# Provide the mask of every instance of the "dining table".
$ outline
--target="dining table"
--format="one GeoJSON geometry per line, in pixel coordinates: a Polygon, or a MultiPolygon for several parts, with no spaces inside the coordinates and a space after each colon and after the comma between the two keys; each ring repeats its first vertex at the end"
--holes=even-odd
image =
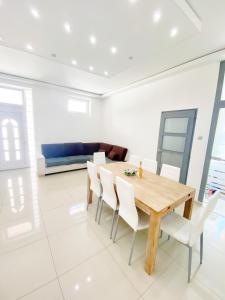
{"type": "MultiPolygon", "coordinates": [[[[142,179],[138,175],[134,176],[128,176],[123,172],[128,169],[134,169],[138,171],[138,168],[126,162],[114,162],[100,165],[113,173],[114,180],[118,176],[124,179],[132,185],[134,189],[136,207],[149,215],[149,224],[146,248],[145,267],[144,265],[145,270],[148,274],[152,274],[154,271],[157,252],[158,242],[160,231],[160,225],[161,219],[172,212],[177,207],[184,204],[183,217],[191,220],[193,204],[195,194],[195,190],[194,188],[159,175],[143,170],[142,179]]],[[[90,189],[90,179],[88,175],[87,182],[87,205],[92,204],[92,192],[90,189]]],[[[98,177],[99,175],[99,167],[98,169],[98,177]]]]}

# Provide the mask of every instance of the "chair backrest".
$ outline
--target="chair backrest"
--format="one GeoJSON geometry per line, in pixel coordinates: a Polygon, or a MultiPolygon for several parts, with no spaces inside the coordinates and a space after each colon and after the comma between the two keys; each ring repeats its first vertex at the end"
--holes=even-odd
{"type": "Polygon", "coordinates": [[[106,163],[105,152],[94,152],[93,157],[94,164],[98,165],[100,164],[104,164],[106,163]]]}
{"type": "Polygon", "coordinates": [[[144,159],[143,162],[142,166],[144,170],[151,172],[155,174],[156,174],[157,170],[157,161],[149,159],[144,159]]]}
{"type": "Polygon", "coordinates": [[[167,164],[163,164],[162,166],[160,175],[166,177],[175,181],[179,182],[180,174],[180,168],[172,166],[167,164]]]}
{"type": "Polygon", "coordinates": [[[110,171],[102,167],[100,167],[100,178],[102,186],[103,191],[102,194],[102,199],[114,210],[116,210],[117,206],[117,198],[114,186],[113,173],[110,171]]]}
{"type": "Polygon", "coordinates": [[[136,231],[138,227],[138,216],[137,209],[135,204],[135,200],[134,189],[132,185],[123,179],[119,177],[116,177],[116,187],[120,205],[119,208],[119,215],[136,231]]]}
{"type": "Polygon", "coordinates": [[[220,192],[218,191],[212,195],[208,200],[208,203],[203,207],[204,206],[201,207],[199,212],[192,222],[191,223],[191,227],[189,239],[189,245],[192,246],[203,231],[204,229],[204,225],[206,220],[209,216],[214,210],[219,198],[220,198],[220,192]]]}
{"type": "Polygon", "coordinates": [[[87,161],[87,166],[88,172],[90,179],[91,184],[90,185],[90,189],[95,193],[97,197],[100,197],[101,195],[102,190],[100,180],[98,177],[97,170],[97,166],[93,163],[89,161],[87,161]]]}
{"type": "Polygon", "coordinates": [[[129,160],[128,162],[133,165],[137,167],[141,166],[140,165],[141,158],[139,156],[135,155],[130,155],[129,160]]]}

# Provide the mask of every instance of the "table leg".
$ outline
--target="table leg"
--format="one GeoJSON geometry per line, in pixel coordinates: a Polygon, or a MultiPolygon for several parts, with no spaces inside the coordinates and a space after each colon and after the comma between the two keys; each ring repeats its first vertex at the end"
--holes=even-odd
{"type": "Polygon", "coordinates": [[[191,198],[185,202],[184,212],[183,213],[183,217],[188,218],[186,219],[191,219],[193,206],[193,198],[191,198]]]}
{"type": "Polygon", "coordinates": [[[92,201],[92,190],[90,188],[91,180],[90,182],[90,178],[91,177],[87,176],[87,210],[90,203],[91,205],[92,201]]]}
{"type": "Polygon", "coordinates": [[[155,263],[156,258],[158,241],[160,228],[160,222],[161,218],[160,215],[155,212],[151,212],[150,219],[147,244],[146,251],[145,271],[149,274],[150,274],[154,271],[155,263]]]}

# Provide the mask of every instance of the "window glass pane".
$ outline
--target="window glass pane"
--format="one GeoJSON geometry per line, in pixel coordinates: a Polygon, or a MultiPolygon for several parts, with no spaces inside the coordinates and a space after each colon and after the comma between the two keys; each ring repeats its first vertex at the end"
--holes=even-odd
{"type": "Polygon", "coordinates": [[[166,152],[162,152],[162,158],[161,156],[162,163],[163,165],[163,163],[178,167],[180,167],[181,169],[182,163],[183,154],[173,153],[166,152]]]}
{"type": "Polygon", "coordinates": [[[15,138],[19,138],[19,133],[18,128],[13,128],[14,139],[15,138]]]}
{"type": "Polygon", "coordinates": [[[223,87],[222,91],[221,100],[225,100],[225,77],[224,79],[223,87]]]}
{"type": "Polygon", "coordinates": [[[9,161],[10,159],[9,152],[4,152],[5,161],[9,161]]]}
{"type": "Polygon", "coordinates": [[[84,100],[78,100],[72,99],[68,101],[68,111],[70,112],[87,113],[88,113],[89,103],[88,101],[84,100]]]}
{"type": "Polygon", "coordinates": [[[219,114],[216,131],[214,141],[213,151],[212,156],[215,157],[223,159],[225,159],[225,108],[221,108],[219,112],[219,114]]]}
{"type": "Polygon", "coordinates": [[[164,136],[163,139],[163,146],[162,146],[164,150],[168,150],[182,152],[184,151],[185,143],[185,137],[171,136],[164,136]]]}
{"type": "Polygon", "coordinates": [[[9,150],[9,145],[8,140],[3,140],[3,149],[6,150],[4,151],[9,150]]]}
{"type": "Polygon", "coordinates": [[[188,118],[167,118],[165,122],[165,130],[163,130],[167,133],[186,133],[187,131],[188,122],[188,118]]]}
{"type": "Polygon", "coordinates": [[[4,88],[0,87],[0,103],[12,104],[21,105],[23,104],[23,101],[22,92],[18,90],[4,88]]]}
{"type": "Polygon", "coordinates": [[[3,138],[7,138],[7,128],[6,127],[2,127],[2,136],[3,138]]]}
{"type": "Polygon", "coordinates": [[[16,151],[16,160],[20,160],[21,158],[21,156],[20,151],[16,151]]]}
{"type": "Polygon", "coordinates": [[[20,143],[18,139],[16,139],[15,142],[15,149],[18,150],[20,149],[20,143]]]}

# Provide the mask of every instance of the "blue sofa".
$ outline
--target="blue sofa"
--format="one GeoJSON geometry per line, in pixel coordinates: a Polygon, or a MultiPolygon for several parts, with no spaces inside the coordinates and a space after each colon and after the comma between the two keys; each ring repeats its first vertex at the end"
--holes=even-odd
{"type": "Polygon", "coordinates": [[[94,152],[103,151],[106,153],[106,158],[108,162],[114,160],[124,161],[127,152],[126,148],[104,143],[59,143],[57,144],[42,144],[41,147],[42,154],[39,156],[37,162],[38,172],[39,176],[53,173],[78,169],[86,168],[86,164],[88,160],[92,160],[94,152]]]}

